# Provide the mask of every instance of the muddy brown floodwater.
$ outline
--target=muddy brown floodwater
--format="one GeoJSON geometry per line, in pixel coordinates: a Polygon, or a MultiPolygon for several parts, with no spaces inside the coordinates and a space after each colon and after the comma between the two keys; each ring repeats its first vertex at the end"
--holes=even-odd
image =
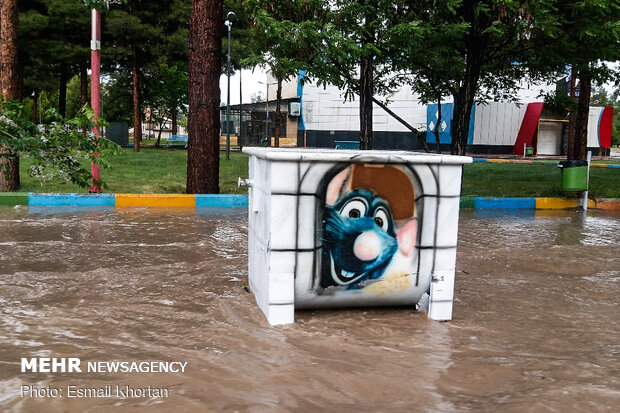
{"type": "Polygon", "coordinates": [[[0,411],[104,411],[393,412],[442,412],[483,411],[523,412],[618,411],[620,400],[620,214],[591,211],[508,215],[504,213],[481,215],[461,210],[453,322],[440,323],[428,320],[425,314],[403,308],[297,312],[295,325],[270,327],[244,287],[247,274],[247,222],[245,210],[90,210],[34,209],[1,207],[0,212],[0,411]],[[20,359],[24,357],[80,357],[83,368],[88,361],[187,361],[185,373],[21,373],[20,359]],[[168,397],[109,398],[67,398],[67,387],[102,388],[109,385],[168,389],[168,397]],[[59,389],[62,397],[21,396],[22,386],[59,389]]]}

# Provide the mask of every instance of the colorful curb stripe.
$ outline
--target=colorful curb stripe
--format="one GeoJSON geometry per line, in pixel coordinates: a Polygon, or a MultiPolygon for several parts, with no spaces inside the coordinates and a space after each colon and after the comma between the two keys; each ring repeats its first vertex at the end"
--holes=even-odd
{"type": "MultiPolygon", "coordinates": [[[[564,198],[536,198],[536,209],[571,209],[576,208],[581,206],[581,200],[576,199],[564,198]]],[[[596,201],[589,199],[588,202],[588,208],[596,208],[596,201]]]]}
{"type": "Polygon", "coordinates": [[[620,211],[620,200],[616,199],[600,199],[596,200],[596,208],[598,209],[609,210],[620,211]]]}
{"type": "Polygon", "coordinates": [[[196,206],[196,202],[195,195],[189,194],[116,194],[116,207],[192,207],[196,206]]]}
{"type": "MultiPolygon", "coordinates": [[[[473,157],[473,162],[500,163],[523,164],[532,164],[554,166],[558,166],[558,161],[554,161],[541,159],[540,160],[536,159],[535,160],[527,159],[519,159],[485,158],[481,158],[473,157]]],[[[614,168],[620,168],[620,164],[610,163],[591,163],[590,165],[591,167],[614,168]]]]}
{"type": "MultiPolygon", "coordinates": [[[[461,197],[460,204],[460,208],[471,208],[479,210],[486,209],[520,210],[529,209],[533,210],[572,209],[580,207],[580,200],[575,198],[499,198],[471,197],[461,197]]],[[[591,200],[591,198],[588,202],[588,208],[604,209],[611,210],[620,210],[620,199],[591,200]]]]}
{"type": "Polygon", "coordinates": [[[244,195],[222,194],[217,195],[207,194],[196,194],[195,197],[196,207],[248,207],[248,197],[244,195]]]}
{"type": "MultiPolygon", "coordinates": [[[[70,207],[75,206],[98,207],[191,207],[212,207],[217,208],[248,207],[248,196],[239,194],[78,194],[74,193],[62,194],[55,193],[49,194],[27,193],[0,193],[0,205],[6,205],[10,206],[21,205],[43,207],[70,207]]],[[[460,197],[460,208],[467,209],[487,210],[491,209],[504,210],[544,210],[572,209],[580,207],[580,200],[575,198],[497,198],[475,197],[460,197]]],[[[620,210],[620,199],[590,199],[587,206],[592,209],[615,210],[620,210]]]]}
{"type": "Polygon", "coordinates": [[[42,194],[36,193],[0,193],[0,205],[7,205],[11,206],[20,205],[52,207],[61,206],[79,206],[146,207],[248,207],[248,195],[234,194],[225,194],[221,195],[211,194],[85,194],[69,193],[65,194],[55,193],[42,194]]]}
{"type": "Polygon", "coordinates": [[[535,209],[536,205],[536,198],[490,198],[474,197],[474,209],[535,209]]]}
{"type": "Polygon", "coordinates": [[[28,196],[28,205],[31,206],[115,206],[115,198],[114,194],[78,194],[74,193],[62,194],[38,194],[30,193],[28,196]]]}

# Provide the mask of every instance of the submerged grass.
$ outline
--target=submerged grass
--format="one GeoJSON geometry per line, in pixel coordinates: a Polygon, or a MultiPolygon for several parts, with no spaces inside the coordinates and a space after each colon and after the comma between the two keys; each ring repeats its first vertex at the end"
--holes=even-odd
{"type": "MultiPolygon", "coordinates": [[[[126,149],[124,155],[107,157],[113,167],[102,170],[102,177],[109,187],[104,192],[121,193],[185,193],[187,154],[186,149],[142,148],[141,152],[135,153],[130,149],[126,149]]],[[[576,192],[565,192],[561,190],[561,170],[553,165],[545,164],[527,164],[483,163],[478,162],[464,166],[462,195],[467,196],[500,197],[576,197],[576,192]]],[[[220,156],[220,193],[247,193],[247,187],[237,188],[237,177],[248,177],[248,156],[241,153],[231,152],[229,161],[224,160],[224,152],[220,156]]],[[[620,168],[591,168],[590,189],[590,198],[620,198],[620,168]]],[[[29,160],[24,158],[21,162],[21,192],[87,192],[72,183],[65,183],[58,179],[42,182],[29,177],[28,172],[29,160]]]]}

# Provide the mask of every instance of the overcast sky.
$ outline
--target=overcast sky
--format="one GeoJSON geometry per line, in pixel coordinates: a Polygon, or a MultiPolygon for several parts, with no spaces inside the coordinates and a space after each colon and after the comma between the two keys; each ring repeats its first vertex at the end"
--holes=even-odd
{"type": "MultiPolygon", "coordinates": [[[[248,70],[243,70],[241,75],[242,85],[243,103],[249,103],[251,95],[260,92],[265,96],[266,94],[266,85],[258,83],[259,81],[265,83],[266,79],[266,75],[265,71],[258,67],[254,71],[248,70]]],[[[235,105],[239,103],[239,74],[238,72],[231,76],[230,101],[231,105],[235,105]]],[[[227,75],[222,75],[220,79],[221,102],[225,104],[227,99],[227,75]]],[[[275,90],[271,86],[270,91],[270,97],[276,96],[274,94],[275,90]]]]}

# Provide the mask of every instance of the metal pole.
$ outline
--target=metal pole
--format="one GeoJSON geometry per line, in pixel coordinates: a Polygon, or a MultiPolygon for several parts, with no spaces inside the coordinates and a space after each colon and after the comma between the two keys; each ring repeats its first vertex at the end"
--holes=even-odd
{"type": "MultiPolygon", "coordinates": [[[[231,44],[230,46],[231,38],[231,31],[232,23],[230,20],[226,20],[225,24],[228,28],[228,44],[227,73],[227,100],[226,123],[227,127],[226,140],[226,160],[230,160],[230,82],[231,50],[231,44]]],[[[235,14],[229,11],[227,18],[232,14],[235,14]]]]}
{"type": "Polygon", "coordinates": [[[588,151],[587,154],[587,177],[586,190],[584,191],[583,200],[583,208],[584,212],[587,212],[588,208],[588,198],[589,180],[590,168],[592,151],[588,151]]]}
{"type": "Polygon", "coordinates": [[[41,98],[41,92],[39,92],[37,100],[38,116],[38,123],[41,124],[42,122],[42,117],[41,98]]]}
{"type": "Polygon", "coordinates": [[[267,87],[266,92],[266,134],[268,147],[271,147],[271,143],[269,129],[269,83],[267,83],[266,86],[267,87]]]}
{"type": "Polygon", "coordinates": [[[241,150],[242,146],[242,132],[243,124],[242,126],[243,118],[242,93],[242,70],[240,66],[239,71],[239,89],[240,87],[239,95],[240,99],[239,104],[239,131],[237,135],[238,139],[238,145],[241,150]]]}
{"type": "MultiPolygon", "coordinates": [[[[101,116],[100,97],[100,54],[101,44],[100,40],[101,36],[101,11],[92,8],[91,13],[91,105],[94,111],[94,116],[101,116]]],[[[100,167],[95,163],[91,161],[91,170],[92,182],[89,192],[94,192],[99,193],[103,190],[94,182],[100,180],[100,167]]],[[[98,139],[100,135],[98,125],[95,126],[92,131],[98,139]]],[[[94,155],[100,157],[99,152],[94,155]]]]}

